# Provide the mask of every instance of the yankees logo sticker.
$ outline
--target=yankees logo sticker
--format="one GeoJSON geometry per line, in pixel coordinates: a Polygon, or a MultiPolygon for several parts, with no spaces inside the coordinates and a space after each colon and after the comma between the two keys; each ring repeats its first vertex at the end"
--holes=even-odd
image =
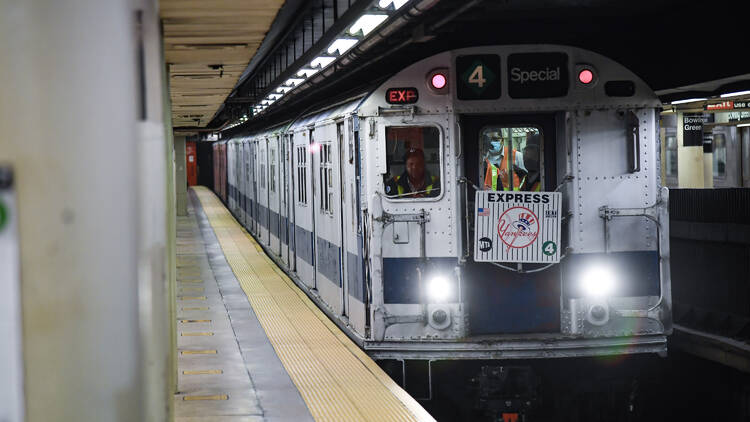
{"type": "Polygon", "coordinates": [[[507,209],[499,219],[497,226],[497,231],[501,240],[506,246],[508,250],[511,248],[525,248],[532,244],[537,238],[539,233],[539,224],[538,219],[534,212],[527,208],[522,206],[518,206],[507,209]]]}

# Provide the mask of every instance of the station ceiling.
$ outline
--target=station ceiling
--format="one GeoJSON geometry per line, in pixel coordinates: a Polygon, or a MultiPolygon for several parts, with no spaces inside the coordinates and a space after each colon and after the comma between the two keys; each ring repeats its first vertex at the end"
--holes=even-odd
{"type": "MultiPolygon", "coordinates": [[[[290,96],[284,107],[268,108],[264,121],[285,119],[308,107],[318,98],[331,98],[396,72],[405,65],[445,50],[470,46],[497,44],[559,44],[576,46],[597,52],[618,61],[635,72],[654,90],[673,93],[678,92],[680,87],[728,78],[737,81],[750,80],[750,67],[743,51],[747,39],[743,16],[732,2],[720,0],[701,4],[672,0],[497,0],[435,0],[418,16],[403,16],[409,22],[357,57],[328,81],[317,84],[302,95],[290,96]]],[[[332,4],[341,0],[288,1],[286,7],[293,6],[296,12],[274,22],[274,26],[289,34],[305,20],[298,17],[309,13],[314,4],[332,4]]],[[[222,94],[217,91],[205,91],[212,94],[212,108],[205,107],[205,117],[211,110],[219,111],[208,120],[202,119],[199,125],[217,129],[223,127],[237,115],[231,111],[238,106],[230,101],[219,107],[217,102],[222,94]]],[[[244,70],[243,83],[248,84],[262,71],[263,56],[270,57],[283,36],[267,37],[258,56],[252,58],[254,64],[244,70]]],[[[252,91],[241,83],[231,91],[233,97],[245,96],[252,91]]],[[[168,0],[163,3],[180,9],[185,1],[168,0]]],[[[175,126],[192,126],[189,120],[180,118],[175,126]]],[[[344,0],[352,8],[363,0],[344,0]]],[[[236,130],[246,130],[254,126],[251,121],[236,130]]],[[[188,108],[190,103],[183,98],[181,107],[188,108]]],[[[402,9],[407,10],[410,5],[423,2],[413,1],[402,9]]],[[[230,1],[209,0],[221,3],[235,3],[230,1]]],[[[257,17],[267,23],[268,16],[257,17]]],[[[247,63],[248,55],[241,57],[247,63]]]]}
{"type": "Polygon", "coordinates": [[[164,53],[167,67],[172,107],[172,124],[176,127],[188,126],[203,127],[208,124],[234,87],[243,71],[262,43],[284,0],[160,0],[160,5],[164,42],[164,53]]]}

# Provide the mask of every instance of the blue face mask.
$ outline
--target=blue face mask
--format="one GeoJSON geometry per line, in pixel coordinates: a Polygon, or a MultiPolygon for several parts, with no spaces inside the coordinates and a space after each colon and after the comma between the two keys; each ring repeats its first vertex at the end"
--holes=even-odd
{"type": "Polygon", "coordinates": [[[489,152],[493,154],[497,154],[501,152],[502,146],[502,141],[491,141],[490,143],[491,145],[489,151],[489,152]]]}

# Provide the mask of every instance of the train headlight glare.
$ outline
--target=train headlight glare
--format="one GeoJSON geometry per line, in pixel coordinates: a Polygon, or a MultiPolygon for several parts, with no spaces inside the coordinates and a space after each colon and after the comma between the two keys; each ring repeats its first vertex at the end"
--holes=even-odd
{"type": "Polygon", "coordinates": [[[586,270],[583,274],[581,280],[581,286],[585,295],[593,297],[601,297],[609,295],[614,291],[616,280],[615,275],[611,268],[604,266],[595,266],[586,270]]]}
{"type": "Polygon", "coordinates": [[[451,294],[451,285],[448,279],[442,276],[436,276],[431,278],[427,284],[427,293],[429,298],[433,301],[438,302],[442,302],[449,298],[451,294]]]}

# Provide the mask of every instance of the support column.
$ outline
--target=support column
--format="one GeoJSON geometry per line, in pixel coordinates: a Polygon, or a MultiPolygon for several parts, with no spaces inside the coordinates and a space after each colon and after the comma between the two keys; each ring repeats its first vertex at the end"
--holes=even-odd
{"type": "Polygon", "coordinates": [[[177,216],[187,216],[187,187],[186,164],[186,137],[181,135],[176,135],[174,138],[175,162],[175,174],[177,203],[177,216]]]}
{"type": "Polygon", "coordinates": [[[678,162],[678,183],[680,188],[704,188],[704,162],[702,142],[702,129],[699,143],[693,142],[691,130],[688,130],[688,141],[686,146],[685,141],[685,127],[695,126],[690,115],[686,121],[684,112],[677,112],[677,119],[678,162]]]}
{"type": "Polygon", "coordinates": [[[139,330],[138,275],[138,249],[137,140],[139,136],[136,112],[139,108],[133,1],[127,0],[81,0],[74,2],[28,0],[4,2],[0,19],[0,78],[3,82],[3,93],[0,97],[0,160],[14,166],[19,220],[21,284],[26,421],[86,421],[109,422],[143,421],[141,354],[139,330]]]}

